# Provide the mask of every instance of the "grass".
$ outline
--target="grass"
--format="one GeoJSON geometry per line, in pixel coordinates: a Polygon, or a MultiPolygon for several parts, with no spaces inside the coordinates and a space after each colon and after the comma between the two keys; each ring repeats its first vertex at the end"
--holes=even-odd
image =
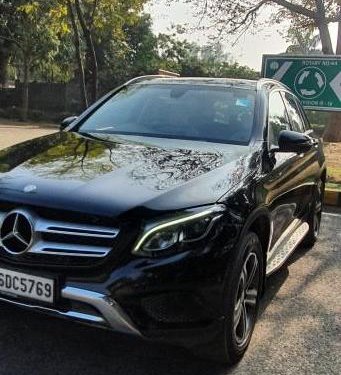
{"type": "Polygon", "coordinates": [[[327,187],[338,190],[341,190],[341,143],[326,143],[324,147],[326,159],[328,175],[327,178],[327,187]]]}
{"type": "Polygon", "coordinates": [[[341,193],[341,184],[329,183],[327,183],[326,186],[327,190],[340,191],[341,193]]]}
{"type": "MultiPolygon", "coordinates": [[[[328,176],[328,182],[337,184],[341,184],[341,165],[340,167],[336,167],[328,165],[328,161],[327,160],[328,176]]],[[[341,159],[341,154],[340,157],[341,159]]]]}

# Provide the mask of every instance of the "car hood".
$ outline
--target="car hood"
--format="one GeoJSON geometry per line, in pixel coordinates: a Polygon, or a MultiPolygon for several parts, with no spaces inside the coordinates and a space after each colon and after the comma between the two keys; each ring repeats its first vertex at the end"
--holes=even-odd
{"type": "Polygon", "coordinates": [[[0,151],[0,199],[25,205],[29,205],[84,212],[113,217],[135,210],[175,210],[213,203],[249,174],[253,167],[256,153],[246,146],[220,144],[146,137],[120,136],[97,134],[80,134],[68,132],[62,132],[23,143],[0,151]]]}

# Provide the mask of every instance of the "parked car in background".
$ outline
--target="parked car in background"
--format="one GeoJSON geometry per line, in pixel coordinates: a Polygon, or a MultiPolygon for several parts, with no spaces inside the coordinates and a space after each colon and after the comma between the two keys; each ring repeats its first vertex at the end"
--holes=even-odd
{"type": "Polygon", "coordinates": [[[251,81],[226,79],[147,76],[136,78],[108,94],[79,117],[65,119],[61,132],[17,145],[0,152],[0,300],[50,314],[140,337],[184,346],[203,356],[233,364],[242,357],[250,342],[267,276],[277,271],[300,244],[312,246],[318,237],[326,176],[326,170],[322,144],[316,137],[298,100],[286,87],[272,80],[251,81]]]}

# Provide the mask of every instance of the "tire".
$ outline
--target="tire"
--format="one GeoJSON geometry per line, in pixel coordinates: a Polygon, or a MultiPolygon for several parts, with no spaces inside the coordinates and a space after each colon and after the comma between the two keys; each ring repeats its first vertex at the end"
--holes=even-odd
{"type": "Polygon", "coordinates": [[[316,242],[319,236],[321,220],[322,216],[322,212],[324,204],[324,194],[325,186],[324,182],[320,180],[316,186],[314,190],[312,203],[308,217],[309,230],[302,242],[302,247],[312,247],[316,242]]]}
{"type": "Polygon", "coordinates": [[[254,232],[249,232],[244,237],[241,243],[234,253],[234,258],[227,270],[223,298],[224,319],[220,331],[215,338],[204,346],[195,349],[195,354],[217,362],[231,365],[237,363],[244,355],[250,342],[253,331],[257,318],[261,293],[263,284],[264,264],[262,247],[258,237],[254,232]]]}

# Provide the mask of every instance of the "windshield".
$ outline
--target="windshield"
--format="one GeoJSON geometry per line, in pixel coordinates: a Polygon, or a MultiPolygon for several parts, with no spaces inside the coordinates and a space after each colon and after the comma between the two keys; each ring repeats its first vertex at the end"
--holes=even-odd
{"type": "Polygon", "coordinates": [[[168,138],[199,140],[204,141],[247,144],[250,140],[254,119],[256,92],[250,89],[242,89],[231,87],[221,87],[205,85],[169,84],[139,84],[126,87],[113,96],[101,106],[87,119],[81,125],[78,131],[86,133],[99,133],[133,135],[168,138]]]}

